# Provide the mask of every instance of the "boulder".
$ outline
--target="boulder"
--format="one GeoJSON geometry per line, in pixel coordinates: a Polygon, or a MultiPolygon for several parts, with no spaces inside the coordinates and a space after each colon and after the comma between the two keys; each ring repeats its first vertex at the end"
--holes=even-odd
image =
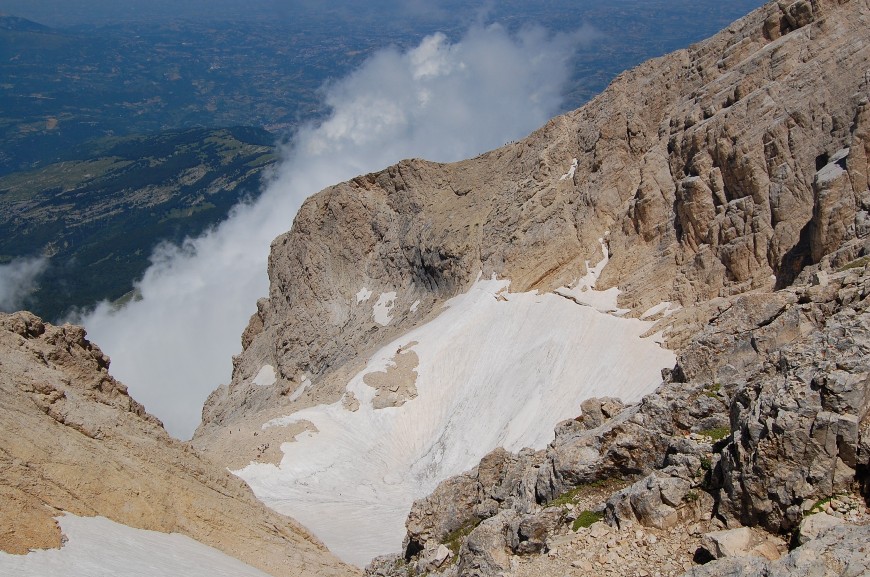
{"type": "Polygon", "coordinates": [[[798,532],[797,541],[800,545],[803,545],[811,540],[815,539],[829,529],[844,524],[843,520],[837,517],[823,513],[816,513],[808,516],[801,522],[798,532]]]}
{"type": "Polygon", "coordinates": [[[870,526],[840,525],[822,533],[819,538],[813,539],[777,560],[773,561],[756,557],[728,557],[693,568],[685,574],[685,577],[802,577],[848,577],[868,575],[870,571],[870,526]]]}
{"type": "Polygon", "coordinates": [[[746,557],[751,556],[774,560],[779,558],[785,549],[785,545],[782,541],[772,538],[769,534],[746,527],[711,532],[705,534],[701,543],[701,548],[707,552],[714,559],[720,559],[728,557],[746,557]]]}

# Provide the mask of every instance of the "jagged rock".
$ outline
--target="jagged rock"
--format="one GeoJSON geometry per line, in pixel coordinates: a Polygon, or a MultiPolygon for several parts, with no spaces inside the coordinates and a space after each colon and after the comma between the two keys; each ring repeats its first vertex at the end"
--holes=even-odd
{"type": "Polygon", "coordinates": [[[468,473],[451,478],[441,483],[430,496],[415,502],[409,514],[407,522],[406,551],[424,548],[426,543],[433,540],[439,541],[470,522],[495,516],[501,509],[509,509],[521,513],[528,513],[534,510],[535,500],[534,488],[537,471],[535,465],[541,462],[543,455],[529,451],[514,455],[502,449],[497,449],[481,460],[480,465],[468,473]]]}
{"type": "Polygon", "coordinates": [[[581,415],[575,420],[581,424],[585,429],[593,429],[601,425],[607,420],[612,418],[622,410],[625,406],[621,400],[616,398],[607,397],[603,398],[595,398],[589,399],[581,403],[581,415]]]}
{"type": "Polygon", "coordinates": [[[53,518],[65,512],[80,516],[102,516],[132,527],[186,535],[277,576],[301,571],[324,576],[355,575],[357,571],[333,558],[321,543],[291,519],[264,508],[245,484],[166,433],[160,422],[128,395],[126,387],[109,374],[109,358],[87,339],[83,328],[71,325],[53,326],[28,313],[0,314],[0,426],[3,433],[0,444],[0,550],[25,555],[30,548],[59,548],[63,537],[53,518]]]}
{"type": "Polygon", "coordinates": [[[548,536],[553,533],[555,529],[561,525],[563,520],[563,512],[557,508],[549,508],[537,513],[518,517],[509,527],[509,532],[507,543],[510,549],[517,554],[539,553],[545,550],[548,536]]]}
{"type": "Polygon", "coordinates": [[[586,403],[578,420],[562,422],[547,450],[513,455],[494,450],[475,470],[448,481],[414,505],[408,521],[407,557],[431,549],[449,534],[482,519],[460,550],[459,570],[482,575],[509,570],[507,551],[523,542],[536,549],[544,525],[537,516],[550,501],[582,485],[610,479],[645,481],[614,499],[610,517],[668,527],[684,513],[701,518],[714,512],[708,492],[684,500],[702,484],[716,495],[716,514],[729,525],[759,525],[779,533],[791,531],[803,516],[802,504],[860,484],[867,496],[870,453],[868,448],[867,321],[870,189],[868,185],[870,110],[864,71],[870,58],[867,1],[800,0],[767,4],[711,39],[626,72],[588,106],[553,120],[525,140],[467,161],[448,165],[411,160],[324,190],[306,201],[290,232],[275,240],[270,261],[270,292],[244,334],[244,350],[234,363],[233,381],[210,397],[195,442],[226,462],[238,448],[220,439],[232,423],[263,422],[263,415],[341,399],[348,379],[372,351],[438,313],[438,304],[465,290],[480,274],[511,279],[511,290],[552,291],[581,277],[603,250],[610,257],[595,288],[620,287],[620,305],[636,318],[665,300],[682,306],[653,327],[680,356],[661,387],[636,405],[622,409],[597,401],[586,403]],[[366,298],[389,296],[396,312],[389,324],[378,323],[366,298]],[[278,386],[256,388],[250,381],[265,363],[276,368],[278,386]],[[286,387],[310,377],[310,392],[295,400],[286,387]]]}
{"type": "Polygon", "coordinates": [[[608,523],[623,528],[629,527],[635,523],[648,527],[667,529],[682,521],[701,519],[712,510],[713,499],[710,495],[700,490],[693,490],[691,481],[676,477],[663,477],[653,474],[615,494],[606,503],[605,518],[608,523]]]}
{"type": "MultiPolygon", "coordinates": [[[[870,389],[866,386],[870,368],[864,351],[870,342],[870,316],[864,299],[857,310],[847,306],[831,311],[829,305],[810,303],[795,306],[803,317],[818,319],[820,326],[803,337],[778,350],[775,359],[749,378],[746,386],[735,397],[731,413],[733,440],[723,451],[721,479],[722,488],[720,513],[746,524],[760,524],[775,532],[785,532],[795,528],[802,518],[800,503],[808,499],[819,499],[850,488],[855,481],[861,436],[859,424],[870,412],[870,389]]],[[[866,272],[862,269],[860,276],[847,271],[831,276],[836,287],[863,284],[866,272]]]]}
{"type": "Polygon", "coordinates": [[[491,518],[484,521],[470,533],[460,549],[459,574],[468,577],[481,577],[493,575],[510,570],[510,557],[508,553],[508,544],[505,533],[505,527],[509,527],[518,516],[514,511],[506,510],[491,518]]]}
{"type": "Polygon", "coordinates": [[[870,526],[843,525],[832,528],[822,533],[819,537],[808,542],[776,561],[770,561],[757,557],[727,558],[694,568],[687,573],[685,577],[754,577],[763,575],[767,577],[844,577],[870,574],[870,549],[866,543],[870,543],[870,526]]]}
{"type": "Polygon", "coordinates": [[[443,544],[435,544],[430,542],[427,547],[417,555],[418,559],[415,565],[417,573],[423,574],[437,570],[444,565],[447,560],[453,557],[453,553],[448,547],[443,544]]]}

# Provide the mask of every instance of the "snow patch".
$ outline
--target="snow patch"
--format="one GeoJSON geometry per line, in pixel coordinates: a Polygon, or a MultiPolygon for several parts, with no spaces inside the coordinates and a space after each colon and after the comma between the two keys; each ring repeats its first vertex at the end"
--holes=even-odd
{"type": "Polygon", "coordinates": [[[405,532],[403,524],[414,500],[429,494],[440,481],[474,467],[484,455],[499,446],[515,452],[524,446],[542,450],[553,438],[553,425],[578,414],[581,401],[596,396],[617,396],[634,403],[661,383],[660,369],[674,365],[675,356],[650,339],[640,338],[654,323],[608,315],[553,294],[507,292],[508,280],[479,280],[469,291],[448,301],[440,315],[383,347],[372,356],[364,370],[352,378],[345,389],[358,399],[359,409],[351,413],[339,402],[304,409],[269,424],[308,420],[320,431],[316,435],[280,445],[284,455],[279,465],[255,462],[236,472],[265,504],[302,522],[342,559],[362,567],[376,555],[399,552],[405,532]],[[372,409],[375,390],[363,381],[367,374],[388,369],[398,349],[413,350],[418,356],[416,387],[418,396],[398,407],[372,409]]]}
{"type": "Polygon", "coordinates": [[[289,399],[291,403],[292,402],[298,400],[305,391],[311,384],[311,382],[306,376],[300,386],[293,392],[289,399]]]}
{"type": "Polygon", "coordinates": [[[366,288],[367,287],[362,287],[356,294],[357,304],[367,301],[372,295],[372,291],[366,288]]]}
{"type": "Polygon", "coordinates": [[[13,555],[0,551],[0,574],[19,577],[42,577],[50,575],[72,575],[84,577],[145,577],[182,575],[186,577],[269,577],[268,575],[216,549],[207,546],[186,536],[175,533],[169,534],[132,528],[101,517],[85,518],[67,514],[57,518],[63,533],[69,540],[58,550],[36,550],[24,555],[13,555]]]}
{"type": "Polygon", "coordinates": [[[382,326],[388,325],[392,320],[390,313],[395,303],[396,292],[387,292],[381,294],[378,300],[373,307],[373,317],[376,322],[382,326]]]}
{"type": "Polygon", "coordinates": [[[662,302],[651,307],[641,314],[639,318],[643,320],[662,314],[662,316],[666,317],[681,309],[680,305],[672,303],[668,301],[662,301],[662,302]]]}
{"type": "Polygon", "coordinates": [[[602,291],[595,290],[596,282],[609,261],[609,250],[604,239],[599,237],[598,241],[602,250],[603,258],[595,266],[591,266],[589,261],[586,261],[587,274],[576,281],[573,287],[558,287],[554,292],[579,304],[590,306],[601,312],[619,316],[626,314],[631,309],[619,309],[617,301],[620,290],[615,286],[602,291]]]}
{"type": "Polygon", "coordinates": [[[420,303],[420,300],[416,300],[410,307],[409,311],[413,313],[414,312],[416,312],[420,303]]]}
{"type": "Polygon", "coordinates": [[[277,379],[274,368],[271,365],[265,364],[258,372],[252,381],[253,384],[259,386],[270,386],[274,385],[277,379]]]}
{"type": "Polygon", "coordinates": [[[573,157],[572,163],[568,172],[562,175],[559,180],[562,181],[573,178],[575,173],[578,166],[578,159],[573,157]]]}

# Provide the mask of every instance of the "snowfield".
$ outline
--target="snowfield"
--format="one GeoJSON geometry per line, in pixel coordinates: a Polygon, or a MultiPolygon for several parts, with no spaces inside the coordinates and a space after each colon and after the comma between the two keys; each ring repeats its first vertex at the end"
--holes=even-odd
{"type": "MultiPolygon", "coordinates": [[[[507,293],[508,280],[479,280],[469,292],[449,300],[439,316],[380,349],[348,384],[346,396],[352,394],[359,400],[359,410],[351,411],[340,401],[307,409],[262,425],[283,426],[305,419],[317,427],[280,446],[284,454],[280,465],[252,463],[237,472],[267,505],[298,520],[315,533],[340,559],[362,566],[379,554],[399,552],[404,535],[404,523],[413,501],[429,494],[440,481],[474,467],[485,454],[500,446],[515,452],[524,447],[543,448],[553,439],[553,428],[558,422],[579,415],[581,401],[595,396],[616,396],[633,403],[659,385],[661,368],[674,366],[675,354],[661,347],[655,337],[641,338],[653,323],[607,314],[569,294],[507,293]],[[400,349],[417,353],[416,395],[399,406],[374,409],[371,402],[377,391],[364,382],[365,375],[392,367],[400,349]]],[[[596,266],[591,277],[581,281],[583,297],[593,297],[596,266]]]]}
{"type": "Polygon", "coordinates": [[[0,552],[0,575],[20,577],[43,577],[56,576],[95,577],[270,577],[265,573],[219,551],[180,534],[169,534],[132,528],[101,517],[83,517],[67,514],[57,519],[67,540],[60,550],[37,550],[22,556],[0,552]]]}

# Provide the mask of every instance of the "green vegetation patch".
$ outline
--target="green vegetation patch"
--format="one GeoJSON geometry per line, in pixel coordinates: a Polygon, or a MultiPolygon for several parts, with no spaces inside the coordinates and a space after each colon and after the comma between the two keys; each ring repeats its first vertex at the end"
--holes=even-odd
{"type": "Polygon", "coordinates": [[[730,435],[731,431],[729,427],[717,427],[719,428],[710,429],[702,431],[699,434],[709,437],[715,442],[719,441],[730,435]]]}
{"type": "Polygon", "coordinates": [[[870,255],[867,255],[849,262],[838,270],[838,272],[842,272],[851,269],[862,268],[867,265],[870,261],[870,255]]]}
{"type": "Polygon", "coordinates": [[[587,510],[583,510],[572,525],[572,530],[575,532],[581,528],[587,528],[596,522],[601,521],[604,517],[603,513],[587,510]]]}
{"type": "Polygon", "coordinates": [[[463,539],[469,535],[482,521],[480,518],[474,518],[465,522],[458,528],[450,533],[445,537],[443,543],[454,553],[454,558],[458,558],[458,555],[463,539]]]}
{"type": "Polygon", "coordinates": [[[721,383],[713,383],[713,384],[706,386],[704,390],[703,394],[711,398],[716,398],[721,388],[721,383]]]}
{"type": "Polygon", "coordinates": [[[686,494],[683,499],[686,502],[692,502],[696,501],[700,498],[700,494],[697,491],[691,490],[686,493],[686,494]]]}
{"type": "Polygon", "coordinates": [[[581,484],[558,496],[544,505],[544,507],[564,507],[575,504],[584,496],[593,490],[600,489],[608,489],[617,487],[620,483],[619,479],[608,478],[598,480],[588,483],[581,484]]]}
{"type": "Polygon", "coordinates": [[[92,160],[59,162],[37,170],[9,174],[0,178],[0,206],[49,196],[51,192],[62,192],[75,189],[86,183],[106,177],[110,173],[120,171],[133,162],[115,157],[105,157],[92,160]]]}

